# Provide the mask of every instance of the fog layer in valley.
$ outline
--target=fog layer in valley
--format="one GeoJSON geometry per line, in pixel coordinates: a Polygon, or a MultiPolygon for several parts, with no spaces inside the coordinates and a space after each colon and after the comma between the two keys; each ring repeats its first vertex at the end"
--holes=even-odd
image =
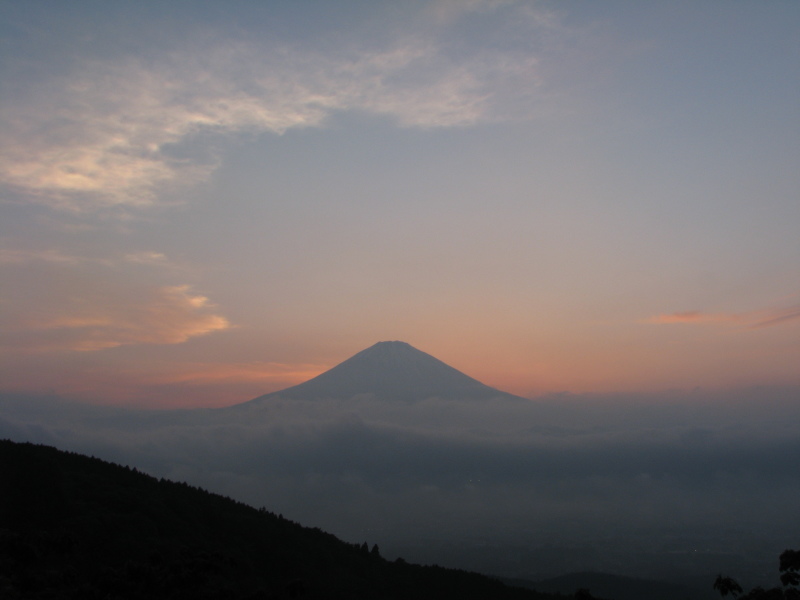
{"type": "Polygon", "coordinates": [[[0,400],[0,437],[39,442],[133,466],[154,475],[187,482],[278,513],[309,526],[318,526],[348,541],[378,543],[384,555],[474,569],[510,576],[540,578],[574,570],[600,570],[632,575],[702,581],[708,571],[737,569],[744,580],[771,583],[776,572],[772,565],[781,549],[798,546],[800,491],[800,405],[797,388],[767,388],[714,393],[699,391],[642,396],[552,396],[526,400],[494,391],[482,397],[409,399],[400,393],[390,400],[370,392],[344,397],[301,397],[297,387],[223,410],[147,411],[73,404],[57,398],[5,396],[0,400]]]}

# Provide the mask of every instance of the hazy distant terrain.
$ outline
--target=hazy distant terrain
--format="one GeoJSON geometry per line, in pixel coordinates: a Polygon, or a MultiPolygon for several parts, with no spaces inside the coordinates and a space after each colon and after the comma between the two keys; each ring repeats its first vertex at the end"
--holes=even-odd
{"type": "Polygon", "coordinates": [[[0,579],[3,598],[25,600],[56,598],[182,599],[186,598],[272,600],[295,598],[388,599],[417,598],[443,600],[449,598],[545,600],[553,596],[507,587],[495,580],[475,574],[410,564],[402,560],[390,562],[381,557],[378,545],[344,543],[322,530],[303,527],[263,508],[257,509],[182,483],[159,480],[122,466],[40,445],[20,444],[0,440],[0,479],[6,487],[0,498],[0,579]]]}
{"type": "Polygon", "coordinates": [[[682,582],[706,589],[718,571],[736,573],[744,583],[773,581],[775,556],[798,543],[800,495],[800,410],[796,389],[755,389],[735,394],[694,392],[643,396],[556,396],[528,401],[490,389],[403,343],[377,345],[307,384],[226,409],[158,412],[71,404],[54,398],[3,397],[0,406],[0,437],[41,442],[135,466],[151,474],[189,482],[257,506],[265,506],[307,526],[318,526],[353,543],[366,538],[378,542],[385,556],[466,568],[509,577],[540,579],[577,571],[597,571],[682,582]],[[394,384],[395,397],[384,398],[372,388],[388,380],[394,384]],[[473,390],[471,398],[458,399],[460,385],[473,390]],[[402,382],[408,381],[417,399],[408,398],[402,382]]]}

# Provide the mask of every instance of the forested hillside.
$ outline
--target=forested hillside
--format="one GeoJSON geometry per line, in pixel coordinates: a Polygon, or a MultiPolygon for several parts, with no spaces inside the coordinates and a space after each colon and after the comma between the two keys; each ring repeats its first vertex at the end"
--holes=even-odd
{"type": "Polygon", "coordinates": [[[383,559],[376,545],[346,543],[316,528],[303,527],[263,508],[257,509],[185,484],[156,479],[133,469],[45,446],[0,441],[0,597],[9,600],[17,598],[145,599],[164,598],[278,598],[375,599],[379,598],[542,599],[553,597],[507,586],[478,574],[383,559]]]}

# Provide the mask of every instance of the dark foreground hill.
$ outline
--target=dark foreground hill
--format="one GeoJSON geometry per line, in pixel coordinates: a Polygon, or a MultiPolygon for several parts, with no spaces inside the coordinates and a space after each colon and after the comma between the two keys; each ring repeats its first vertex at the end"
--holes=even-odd
{"type": "Polygon", "coordinates": [[[316,598],[335,599],[454,598],[463,599],[545,599],[553,596],[505,586],[493,579],[473,573],[383,560],[377,548],[348,544],[320,530],[303,527],[274,514],[183,484],[152,478],[133,469],[40,445],[0,441],[0,597],[5,599],[74,598],[84,600],[109,598],[128,599],[240,599],[316,598]]]}

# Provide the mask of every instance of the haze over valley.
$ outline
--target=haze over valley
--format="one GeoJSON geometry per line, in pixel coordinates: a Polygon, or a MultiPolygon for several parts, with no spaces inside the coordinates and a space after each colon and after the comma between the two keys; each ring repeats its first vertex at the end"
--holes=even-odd
{"type": "Polygon", "coordinates": [[[44,443],[134,466],[154,475],[203,487],[333,533],[346,541],[379,543],[385,556],[466,569],[512,578],[537,580],[578,571],[598,571],[704,587],[717,571],[735,572],[747,582],[768,583],[774,578],[775,555],[793,544],[798,522],[800,443],[795,431],[800,413],[793,390],[752,389],[733,399],[678,392],[649,397],[554,396],[527,400],[490,388],[403,342],[380,342],[306,383],[222,409],[152,411],[70,404],[57,398],[3,397],[0,437],[44,443]]]}

